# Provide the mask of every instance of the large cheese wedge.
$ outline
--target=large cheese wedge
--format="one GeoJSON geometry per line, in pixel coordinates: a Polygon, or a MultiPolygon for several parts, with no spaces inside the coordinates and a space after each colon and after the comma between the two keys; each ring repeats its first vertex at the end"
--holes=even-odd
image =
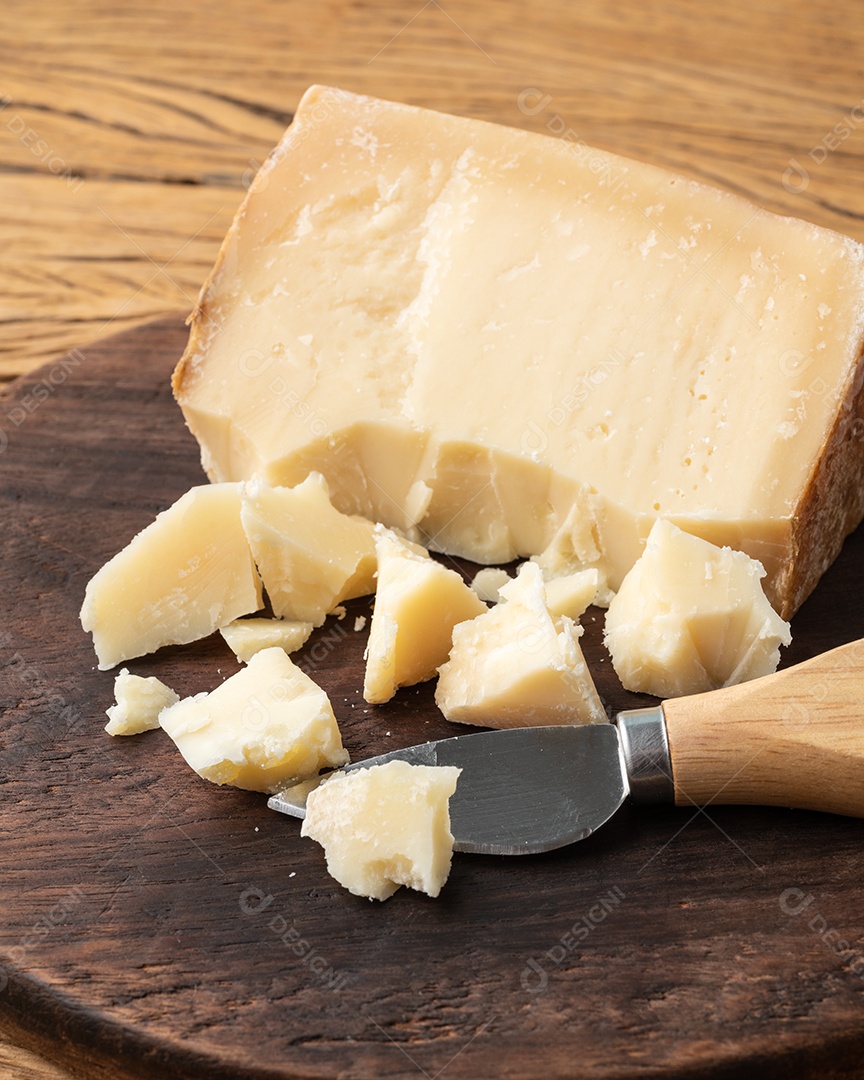
{"type": "Polygon", "coordinates": [[[436,704],[449,720],[497,728],[607,721],[607,717],[577,641],[583,630],[566,616],[555,617],[549,612],[539,567],[530,561],[521,566],[517,577],[500,589],[501,602],[475,619],[455,626],[449,660],[441,667],[435,695],[436,704]]]}
{"type": "Polygon", "coordinates": [[[258,479],[243,485],[241,518],[275,615],[288,620],[306,622],[319,626],[341,601],[374,592],[376,566],[373,523],[367,520],[342,514],[332,506],[325,480],[320,474],[313,473],[295,487],[272,487],[258,479]]]}
{"type": "Polygon", "coordinates": [[[658,520],[649,535],[644,553],[629,572],[606,613],[605,638],[615,670],[626,689],[666,697],[695,694],[773,673],[778,666],[780,646],[791,644],[790,626],[772,609],[760,585],[765,572],[760,564],[741,552],[721,548],[686,533],[668,521],[658,520]]]}
{"type": "Polygon", "coordinates": [[[327,766],[343,766],[348,761],[332,708],[324,690],[294,664],[282,648],[274,647],[257,652],[245,667],[210,692],[183,699],[160,713],[160,724],[173,740],[187,762],[201,777],[219,785],[225,784],[256,791],[273,792],[293,781],[308,778],[327,766]]]}
{"type": "Polygon", "coordinates": [[[456,572],[431,559],[426,551],[379,526],[376,530],[376,548],[378,563],[376,598],[368,640],[363,692],[366,701],[377,704],[390,700],[398,688],[431,679],[448,656],[454,626],[487,610],[485,605],[456,572]]]}
{"type": "Polygon", "coordinates": [[[461,769],[451,766],[424,766],[396,760],[384,764],[333,775],[309,794],[301,835],[311,837],[324,847],[329,873],[352,893],[383,901],[404,885],[437,897],[449,874],[454,840],[450,827],[448,799],[454,793],[461,769]]]}
{"type": "Polygon", "coordinates": [[[151,652],[166,644],[184,644],[203,638],[236,618],[256,611],[262,606],[262,587],[240,519],[240,495],[238,483],[195,486],[168,508],[97,572],[87,585],[80,615],[83,628],[92,633],[100,669],[108,669],[120,662],[151,652]]]}
{"type": "Polygon", "coordinates": [[[864,248],[840,234],[767,212],[732,194],[599,150],[578,154],[563,140],[314,86],[303,97],[293,123],[249,189],[192,316],[189,344],[175,372],[173,387],[213,481],[260,475],[273,484],[296,484],[313,468],[326,475],[336,507],[419,533],[428,546],[487,563],[569,549],[572,570],[594,566],[614,590],[636,559],[656,517],[665,517],[714,542],[743,550],[765,564],[767,594],[786,617],[800,605],[864,511],[864,455],[861,357],[864,308],[864,248]]]}

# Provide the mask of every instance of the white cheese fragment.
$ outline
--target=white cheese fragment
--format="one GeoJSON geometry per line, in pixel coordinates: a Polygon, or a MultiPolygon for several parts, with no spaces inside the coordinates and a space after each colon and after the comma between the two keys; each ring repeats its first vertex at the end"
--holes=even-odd
{"type": "Polygon", "coordinates": [[[499,589],[511,580],[509,574],[501,568],[487,567],[478,571],[471,582],[471,587],[480,599],[486,602],[497,603],[499,599],[499,589]]]}
{"type": "Polygon", "coordinates": [[[327,693],[293,663],[283,649],[275,646],[256,653],[246,666],[211,692],[183,699],[160,714],[160,724],[175,742],[188,764],[203,778],[217,784],[227,784],[254,791],[274,792],[296,778],[301,779],[314,775],[324,767],[344,765],[348,761],[327,693]]]}
{"type": "Polygon", "coordinates": [[[369,635],[364,683],[364,699],[375,705],[390,700],[398,688],[433,678],[448,655],[454,626],[488,609],[464,582],[459,574],[431,559],[424,549],[399,537],[392,531],[378,526],[375,533],[378,568],[377,588],[369,635]]]}
{"type": "Polygon", "coordinates": [[[699,693],[773,673],[779,661],[779,647],[791,643],[790,626],[772,609],[762,589],[763,567],[741,552],[717,547],[661,519],[656,522],[647,540],[644,553],[625,578],[606,615],[605,640],[615,669],[625,689],[667,697],[699,693]]]}
{"type": "Polygon", "coordinates": [[[320,474],[312,473],[296,487],[272,487],[258,479],[242,485],[242,521],[274,613],[288,620],[311,622],[318,627],[344,600],[374,592],[375,554],[372,522],[340,513],[331,505],[326,482],[320,474]]]}
{"type": "Polygon", "coordinates": [[[396,760],[377,766],[332,775],[309,795],[301,835],[311,837],[324,847],[329,873],[353,894],[384,901],[403,884],[436,898],[449,874],[453,846],[448,803],[455,790],[461,769],[451,766],[422,766],[396,760]]]}
{"type": "Polygon", "coordinates": [[[178,695],[156,677],[143,677],[132,674],[124,667],[116,677],[114,683],[115,703],[106,710],[109,720],[104,729],[113,736],[132,735],[159,728],[159,712],[181,700],[178,695]]]}
{"type": "Polygon", "coordinates": [[[212,480],[263,477],[270,483],[297,484],[314,468],[326,475],[337,508],[418,533],[432,547],[488,564],[543,553],[567,527],[578,531],[571,570],[595,566],[613,591],[635,561],[655,518],[666,517],[709,540],[744,550],[767,567],[766,591],[785,617],[797,609],[864,512],[864,441],[857,436],[864,403],[864,247],[808,222],[777,216],[727,192],[595,149],[576,155],[568,141],[315,86],[304,95],[292,124],[248,191],[193,314],[189,344],[174,376],[174,390],[212,480]],[[358,128],[377,146],[374,157],[356,143],[358,128]]]}
{"type": "Polygon", "coordinates": [[[253,655],[265,648],[280,647],[287,653],[291,653],[301,648],[311,634],[314,628],[312,622],[302,622],[280,619],[258,618],[234,620],[220,629],[220,633],[239,661],[248,662],[253,655]]]}
{"type": "Polygon", "coordinates": [[[564,615],[576,621],[595,600],[599,586],[599,574],[595,567],[544,582],[548,609],[552,615],[564,615]]]}
{"type": "Polygon", "coordinates": [[[169,644],[183,644],[203,638],[237,617],[254,612],[262,606],[262,588],[240,520],[240,484],[224,483],[194,487],[168,508],[97,572],[87,585],[80,616],[83,629],[92,632],[100,669],[107,669],[125,660],[145,654],[169,644]]]}
{"type": "Polygon", "coordinates": [[[566,616],[552,616],[548,610],[540,569],[532,561],[522,564],[516,577],[500,591],[503,602],[470,621],[455,626],[449,660],[441,668],[434,700],[449,720],[497,728],[606,721],[607,717],[577,642],[583,630],[566,616]]]}

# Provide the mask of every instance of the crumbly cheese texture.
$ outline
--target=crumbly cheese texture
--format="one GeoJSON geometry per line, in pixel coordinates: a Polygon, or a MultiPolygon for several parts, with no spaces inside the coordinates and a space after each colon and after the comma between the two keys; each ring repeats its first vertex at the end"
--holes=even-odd
{"type": "Polygon", "coordinates": [[[324,847],[329,873],[342,885],[356,895],[382,900],[389,898],[402,884],[436,898],[449,875],[454,839],[450,829],[449,798],[454,793],[461,770],[451,766],[422,766],[396,760],[384,764],[335,774],[308,795],[301,835],[311,837],[324,847]]]}
{"type": "Polygon", "coordinates": [[[373,523],[360,517],[343,515],[331,505],[327,484],[320,474],[312,473],[295,487],[270,486],[258,478],[243,485],[241,519],[274,613],[288,620],[309,622],[318,627],[344,600],[374,592],[374,576],[376,568],[373,523]]]}
{"type": "Polygon", "coordinates": [[[742,682],[776,671],[780,647],[791,644],[790,627],[770,606],[761,586],[764,570],[760,564],[741,552],[719,547],[686,533],[668,521],[658,520],[648,537],[644,553],[629,572],[606,613],[605,638],[616,671],[626,689],[666,697],[698,693],[742,682]]]}
{"type": "Polygon", "coordinates": [[[179,696],[156,677],[145,677],[133,675],[124,667],[116,676],[114,685],[115,703],[106,710],[109,720],[104,729],[112,736],[133,735],[158,728],[160,711],[180,701],[179,696]]]}
{"type": "Polygon", "coordinates": [[[424,549],[380,526],[376,528],[377,588],[367,647],[363,694],[367,702],[378,704],[390,700],[398,688],[431,679],[448,656],[454,626],[487,610],[485,605],[456,572],[431,559],[424,549]]]}
{"type": "Polygon", "coordinates": [[[309,638],[314,628],[312,622],[302,622],[268,618],[250,618],[233,621],[220,629],[220,633],[239,661],[247,662],[257,653],[266,648],[279,647],[289,654],[301,648],[309,638]]]}
{"type": "Polygon", "coordinates": [[[80,616],[83,629],[91,631],[100,669],[108,669],[120,662],[155,651],[166,644],[185,644],[204,637],[236,618],[259,610],[262,604],[262,587],[240,519],[240,485],[234,482],[193,487],[160,515],[96,573],[87,586],[80,616]]]}
{"type": "Polygon", "coordinates": [[[864,248],[840,234],[765,211],[730,193],[598,150],[579,155],[563,140],[314,86],[303,96],[293,123],[252,184],[200,297],[173,385],[210,477],[218,482],[260,475],[271,484],[297,484],[314,468],[326,476],[337,508],[415,532],[428,546],[488,564],[567,549],[572,570],[596,566],[606,589],[617,589],[658,516],[712,541],[745,551],[765,564],[767,594],[786,617],[799,606],[864,512],[864,441],[855,437],[864,410],[861,372],[864,248]]]}
{"type": "Polygon", "coordinates": [[[455,626],[449,660],[441,667],[435,695],[436,705],[449,720],[496,728],[575,723],[605,722],[607,717],[577,641],[583,629],[566,616],[553,616],[548,609],[540,569],[529,561],[521,566],[517,577],[500,590],[503,602],[471,621],[455,626]]]}
{"type": "Polygon", "coordinates": [[[291,782],[315,775],[324,767],[345,765],[348,760],[329,700],[323,690],[292,662],[283,649],[276,646],[254,654],[247,666],[212,691],[181,700],[160,714],[160,724],[176,744],[187,763],[202,777],[218,785],[226,784],[245,789],[272,793],[291,782]]]}

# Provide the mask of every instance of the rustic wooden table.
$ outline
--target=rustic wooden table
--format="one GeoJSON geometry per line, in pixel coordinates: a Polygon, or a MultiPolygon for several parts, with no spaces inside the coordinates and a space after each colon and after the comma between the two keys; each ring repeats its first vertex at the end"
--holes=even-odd
{"type": "MultiPolygon", "coordinates": [[[[534,130],[641,158],[747,195],[772,210],[800,216],[864,239],[864,26],[855,0],[730,3],[726,0],[600,0],[480,3],[470,0],[299,3],[294,0],[152,0],[145,6],[95,0],[6,0],[0,11],[0,376],[6,381],[80,345],[166,314],[189,311],[247,183],[287,123],[304,88],[318,82],[534,130]]],[[[59,1078],[69,1074],[8,1043],[0,1046],[0,1073],[17,1077],[59,1078]]]]}

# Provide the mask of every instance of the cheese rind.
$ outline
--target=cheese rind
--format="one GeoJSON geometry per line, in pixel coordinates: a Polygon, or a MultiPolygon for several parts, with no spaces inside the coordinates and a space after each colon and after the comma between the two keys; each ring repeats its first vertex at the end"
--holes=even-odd
{"type": "Polygon", "coordinates": [[[449,797],[454,793],[461,770],[452,766],[424,766],[396,760],[384,764],[332,775],[308,795],[301,835],[311,837],[324,847],[329,873],[353,894],[384,901],[403,884],[436,898],[449,875],[453,846],[448,807],[449,797]]]}
{"type": "Polygon", "coordinates": [[[606,613],[605,640],[616,671],[625,689],[667,697],[695,694],[773,673],[778,666],[780,646],[791,643],[790,626],[772,609],[760,585],[765,572],[761,565],[741,552],[719,548],[660,519],[649,534],[644,553],[629,572],[606,613]]]}
{"type": "Polygon", "coordinates": [[[372,521],[339,513],[331,503],[326,482],[320,474],[312,473],[296,487],[272,487],[257,478],[243,485],[241,519],[274,613],[285,619],[322,625],[325,619],[342,601],[373,592],[376,564],[372,521]]]}
{"type": "Polygon", "coordinates": [[[262,603],[262,587],[240,520],[240,485],[234,482],[193,487],[160,515],[96,573],[87,586],[80,615],[83,628],[92,633],[100,669],[108,669],[123,661],[154,651],[164,645],[189,643],[204,637],[236,618],[258,610],[262,603]]]}
{"type": "Polygon", "coordinates": [[[116,676],[114,684],[115,703],[106,710],[109,721],[105,726],[106,732],[113,736],[133,735],[156,729],[160,726],[159,717],[160,712],[180,700],[174,691],[155,677],[143,677],[132,674],[124,667],[116,676]]]}
{"type": "Polygon", "coordinates": [[[525,562],[516,577],[501,589],[502,602],[469,622],[454,627],[452,647],[448,661],[440,668],[434,701],[448,720],[498,728],[575,723],[606,722],[607,716],[577,642],[582,628],[565,616],[550,615],[540,571],[535,563],[525,562]]]}
{"type": "Polygon", "coordinates": [[[566,141],[313,86],[246,197],[193,314],[189,345],[174,375],[174,389],[213,480],[261,475],[271,483],[296,484],[315,468],[328,478],[335,506],[415,533],[430,546],[489,564],[570,546],[573,570],[595,566],[604,588],[617,589],[658,516],[759,559],[767,568],[766,591],[784,616],[797,609],[864,512],[864,380],[861,373],[864,249],[852,240],[803,221],[775,216],[731,194],[599,150],[576,156],[566,141]]]}
{"type": "Polygon", "coordinates": [[[279,619],[252,618],[233,621],[220,629],[220,633],[239,661],[247,662],[257,653],[265,648],[279,647],[289,654],[301,648],[308,639],[314,628],[312,622],[302,622],[279,619]]]}
{"type": "Polygon", "coordinates": [[[377,704],[390,700],[398,688],[433,678],[449,654],[454,626],[487,610],[485,605],[464,582],[459,574],[430,558],[424,549],[379,526],[376,530],[378,573],[376,595],[368,641],[363,694],[367,702],[377,704]]]}
{"type": "Polygon", "coordinates": [[[295,779],[305,779],[326,767],[345,765],[348,760],[327,693],[293,663],[282,648],[272,647],[254,654],[247,666],[208,693],[181,700],[160,714],[160,724],[177,745],[188,764],[203,778],[220,785],[226,784],[253,791],[274,792],[295,779]]]}

